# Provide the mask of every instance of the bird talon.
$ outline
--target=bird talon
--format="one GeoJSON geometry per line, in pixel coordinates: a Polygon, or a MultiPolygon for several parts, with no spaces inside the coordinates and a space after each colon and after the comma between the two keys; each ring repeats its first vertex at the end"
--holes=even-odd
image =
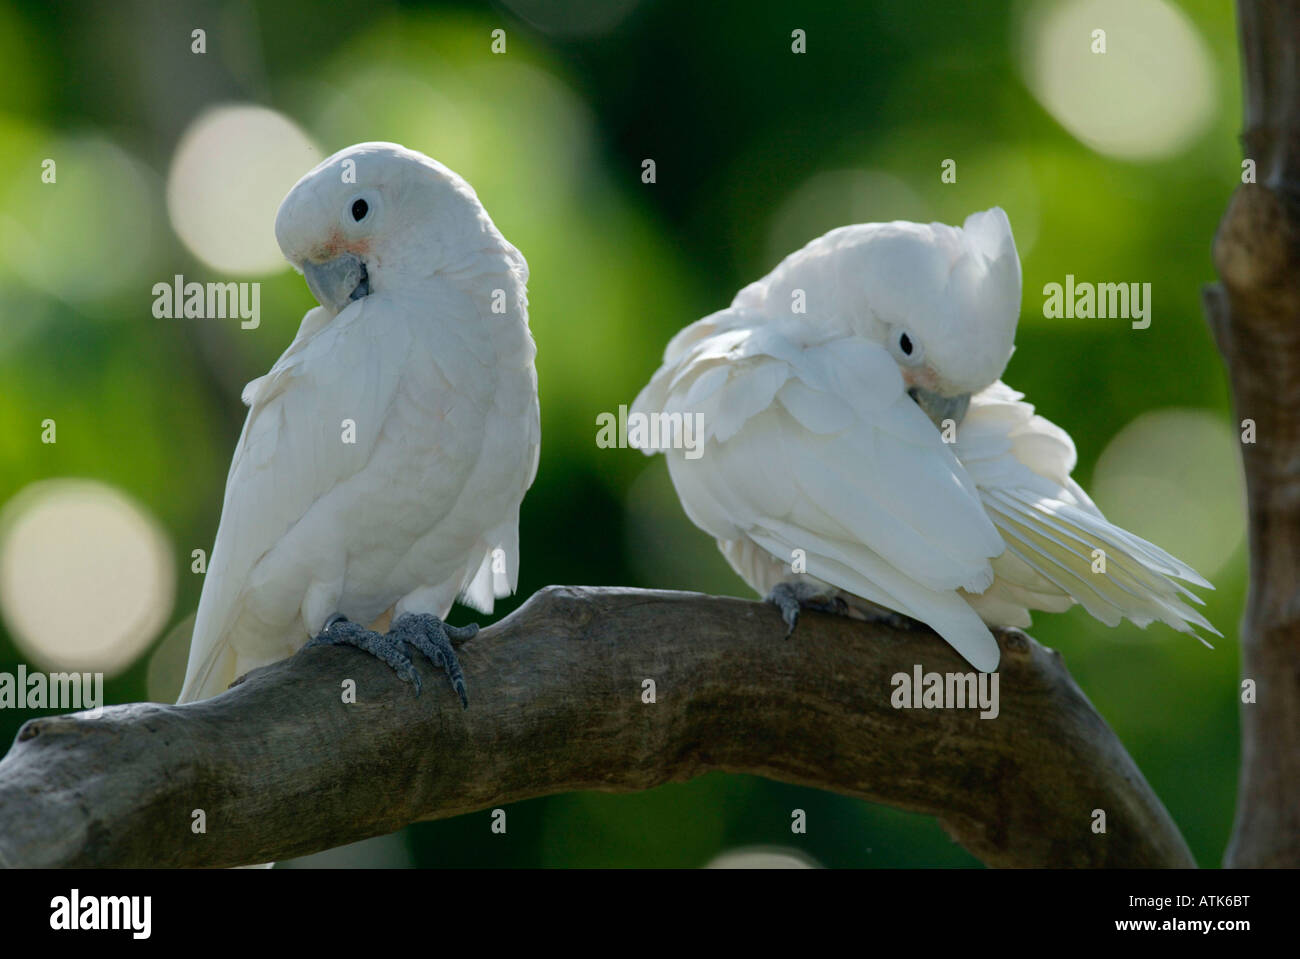
{"type": "Polygon", "coordinates": [[[825,588],[806,582],[783,582],[777,584],[765,598],[765,602],[775,605],[780,611],[788,627],[784,638],[789,639],[794,633],[800,617],[801,610],[808,609],[839,615],[847,615],[849,606],[841,597],[828,592],[825,588]]]}
{"type": "Polygon", "coordinates": [[[449,639],[453,641],[465,642],[475,637],[479,631],[480,627],[476,623],[472,623],[458,627],[443,623],[442,625],[447,634],[449,639]]]}
{"type": "Polygon", "coordinates": [[[453,637],[464,640],[470,638],[478,632],[478,625],[472,624],[462,627],[449,626],[434,615],[407,613],[395,621],[389,635],[424,654],[431,663],[445,671],[451,684],[461,699],[463,708],[468,708],[468,699],[462,671],[452,641],[453,637]]]}

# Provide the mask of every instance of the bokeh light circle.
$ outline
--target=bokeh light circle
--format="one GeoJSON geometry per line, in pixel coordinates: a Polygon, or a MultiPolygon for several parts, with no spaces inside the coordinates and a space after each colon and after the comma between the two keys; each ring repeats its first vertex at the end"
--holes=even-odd
{"type": "Polygon", "coordinates": [[[324,156],[302,130],[279,113],[260,106],[237,105],[214,108],[200,115],[183,135],[173,157],[167,181],[167,208],[174,230],[191,253],[208,266],[229,274],[250,275],[263,274],[288,268],[274,237],[274,219],[280,203],[292,186],[324,156]]]}
{"type": "Polygon", "coordinates": [[[714,869],[802,869],[819,868],[819,863],[798,849],[775,847],[743,847],[722,852],[706,864],[705,868],[714,869]]]}
{"type": "Polygon", "coordinates": [[[1207,127],[1215,108],[1215,67],[1206,45],[1187,15],[1163,0],[1040,0],[1025,19],[1022,32],[1022,69],[1031,92],[1051,115],[1079,141],[1105,155],[1140,160],[1154,160],[1179,154],[1207,127]],[[1104,30],[1105,52],[1093,52],[1096,30],[1104,30]]]}
{"type": "Polygon", "coordinates": [[[131,664],[154,639],[172,611],[176,578],[170,546],[158,523],[142,507],[116,489],[94,481],[61,479],[32,484],[12,499],[0,514],[0,613],[17,646],[34,667],[117,674],[131,664]]]}
{"type": "Polygon", "coordinates": [[[1222,419],[1203,410],[1174,408],[1145,413],[1120,431],[1103,451],[1096,466],[1090,493],[1110,521],[1164,548],[1210,579],[1225,566],[1242,542],[1244,534],[1244,493],[1238,438],[1222,419]]]}

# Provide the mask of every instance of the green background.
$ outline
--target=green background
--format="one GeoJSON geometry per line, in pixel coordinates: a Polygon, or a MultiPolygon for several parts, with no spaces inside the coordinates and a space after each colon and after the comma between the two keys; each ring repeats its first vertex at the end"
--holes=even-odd
{"type": "MultiPolygon", "coordinates": [[[[364,139],[395,140],[443,160],[473,184],[500,229],[527,256],[543,420],[539,478],[523,503],[520,595],[497,606],[498,618],[546,583],[632,585],[751,595],[677,506],[661,460],[595,446],[595,415],[632,401],[676,329],[718,308],[798,245],[843,222],[900,218],[958,223],[971,211],[1004,205],[1022,246],[1025,293],[1017,348],[1005,378],[1075,438],[1085,489],[1108,442],[1142,413],[1173,408],[1196,410],[1234,437],[1224,377],[1201,313],[1200,288],[1214,278],[1209,246],[1219,217],[1240,176],[1237,39],[1228,4],[1194,0],[1177,4],[1213,64],[1213,104],[1205,122],[1179,149],[1157,159],[1108,156],[1074,137],[1030,91],[1020,39],[1030,7],[992,2],[843,0],[797,5],[642,0],[601,30],[556,27],[548,4],[285,3],[0,4],[0,139],[7,154],[0,215],[35,239],[17,249],[12,229],[0,266],[0,502],[42,478],[90,477],[124,491],[159,520],[175,555],[177,591],[169,627],[193,612],[202,586],[188,555],[214,538],[227,466],[242,420],[238,386],[268,369],[313,301],[299,275],[223,277],[193,257],[167,222],[164,181],[179,136],[211,104],[262,103],[292,119],[327,153],[364,139]],[[145,169],[148,204],[113,194],[82,220],[47,212],[38,162],[59,143],[92,136],[112,142],[145,169]],[[226,321],[154,319],[151,286],[177,273],[200,279],[261,279],[262,326],[253,332],[226,321]],[[1045,320],[1040,290],[1065,278],[1153,283],[1153,326],[1137,333],[1123,320],[1045,320]],[[121,230],[149,242],[122,266],[132,275],[103,296],[68,296],[32,280],[32,262],[111,261],[121,230]],[[207,27],[209,53],[190,55],[190,29],[207,27]],[[58,420],[59,443],[40,444],[40,421],[58,420]],[[490,53],[490,30],[507,30],[507,54],[490,53]],[[808,53],[791,53],[792,28],[807,30],[808,53]],[[940,182],[942,159],[957,160],[957,183],[940,182]],[[657,183],[641,182],[642,159],[656,159],[657,183]]],[[[412,827],[395,836],[327,855],[322,862],[472,866],[696,866],[740,845],[782,845],[829,866],[978,866],[929,818],[751,777],[716,774],[636,795],[569,794],[510,806],[508,835],[492,835],[487,812],[412,827]],[[808,810],[808,835],[790,835],[790,809],[808,810]]],[[[1187,535],[1224,542],[1205,614],[1226,634],[1213,652],[1165,627],[1108,629],[1082,612],[1037,615],[1032,635],[1057,650],[1166,804],[1202,866],[1219,863],[1231,828],[1238,756],[1236,631],[1247,577],[1234,446],[1181,447],[1189,484],[1203,470],[1213,477],[1187,535]]],[[[147,699],[146,671],[162,640],[106,685],[109,704],[147,699]]],[[[33,712],[0,711],[0,739],[7,743],[33,712]]],[[[0,672],[24,659],[0,626],[0,672]]],[[[77,190],[77,169],[63,165],[57,190],[77,190]]],[[[1135,532],[1157,537],[1138,508],[1135,532]]]]}

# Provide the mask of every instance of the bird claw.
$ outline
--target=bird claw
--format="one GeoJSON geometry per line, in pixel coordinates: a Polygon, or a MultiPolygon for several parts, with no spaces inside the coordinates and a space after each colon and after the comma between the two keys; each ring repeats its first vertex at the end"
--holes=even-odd
{"type": "Polygon", "coordinates": [[[462,627],[450,626],[430,614],[405,614],[395,622],[390,634],[421,651],[434,665],[443,667],[453,687],[461,698],[463,708],[468,708],[468,701],[464,677],[451,640],[456,639],[463,643],[478,633],[477,623],[462,627]]]}
{"type": "Polygon", "coordinates": [[[463,674],[451,640],[463,643],[478,633],[477,624],[454,628],[429,614],[404,614],[385,635],[364,628],[340,616],[331,617],[322,632],[307,643],[306,648],[327,645],[349,645],[365,651],[387,664],[399,678],[411,684],[418,697],[423,684],[405,647],[411,646],[421,651],[435,665],[444,669],[464,708],[468,708],[468,698],[463,674]]]}
{"type": "Polygon", "coordinates": [[[780,612],[787,627],[785,638],[789,638],[793,634],[798,622],[800,607],[798,600],[794,596],[789,584],[782,583],[775,586],[765,599],[765,602],[775,605],[780,612]]]}
{"type": "Polygon", "coordinates": [[[824,589],[813,584],[801,582],[783,582],[777,584],[765,598],[765,602],[775,605],[780,611],[787,626],[785,638],[789,638],[794,632],[802,609],[809,609],[839,615],[847,614],[847,604],[839,597],[828,594],[824,589]]]}
{"type": "Polygon", "coordinates": [[[476,636],[480,628],[477,623],[473,623],[460,627],[453,626],[441,621],[441,626],[446,633],[453,646],[461,645],[476,636]]]}

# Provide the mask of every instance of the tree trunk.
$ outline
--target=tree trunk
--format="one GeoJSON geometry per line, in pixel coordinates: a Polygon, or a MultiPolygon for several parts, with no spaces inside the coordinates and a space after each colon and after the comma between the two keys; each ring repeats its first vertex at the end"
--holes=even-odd
{"type": "Polygon", "coordinates": [[[1241,629],[1242,676],[1255,686],[1254,702],[1244,701],[1241,708],[1242,758],[1235,826],[1224,864],[1233,867],[1300,867],[1300,595],[1296,591],[1300,568],[1300,214],[1300,3],[1295,0],[1239,0],[1245,92],[1245,155],[1254,162],[1256,183],[1244,182],[1233,195],[1214,241],[1214,261],[1222,282],[1205,290],[1206,310],[1231,380],[1236,420],[1243,433],[1243,459],[1248,497],[1251,582],[1241,629]]]}

